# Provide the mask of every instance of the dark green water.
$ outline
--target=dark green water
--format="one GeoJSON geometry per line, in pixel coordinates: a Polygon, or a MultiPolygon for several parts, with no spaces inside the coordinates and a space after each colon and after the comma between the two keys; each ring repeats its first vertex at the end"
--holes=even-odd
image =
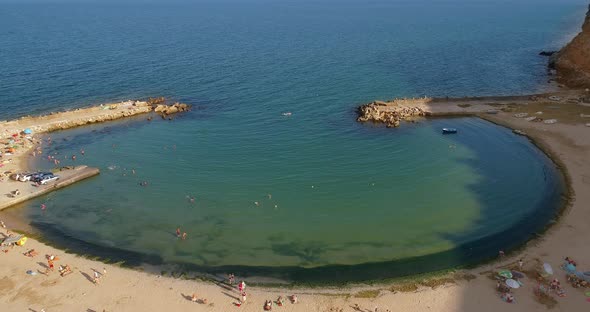
{"type": "MultiPolygon", "coordinates": [[[[365,263],[380,263],[376,273],[388,277],[472,263],[495,255],[499,249],[513,248],[544,227],[560,207],[563,182],[551,161],[523,137],[516,136],[506,129],[475,118],[436,119],[406,125],[396,130],[355,123],[352,117],[348,128],[318,145],[303,138],[266,149],[264,143],[246,153],[244,145],[237,146],[224,143],[230,134],[208,131],[213,124],[191,113],[173,122],[119,122],[112,126],[69,131],[52,135],[52,142],[45,151],[62,160],[62,164],[75,164],[69,159],[72,154],[78,154],[77,162],[101,167],[101,176],[33,201],[27,208],[9,211],[30,219],[43,235],[69,248],[131,262],[180,263],[201,271],[231,270],[301,280],[296,276],[319,272],[302,280],[322,280],[327,266],[344,265],[332,269],[343,279],[356,279],[369,274],[365,263]],[[448,125],[461,129],[458,135],[442,135],[440,129],[448,125]],[[174,232],[178,226],[189,235],[187,240],[178,240],[174,232]],[[179,128],[188,129],[181,134],[163,135],[179,128]],[[353,272],[349,275],[340,275],[344,266],[353,272]],[[45,212],[39,208],[42,203],[48,205],[45,212]],[[193,125],[190,129],[183,127],[187,122],[193,125]]],[[[37,168],[51,168],[50,162],[37,160],[37,168]]],[[[297,124],[297,117],[284,121],[286,128],[297,124]]]]}

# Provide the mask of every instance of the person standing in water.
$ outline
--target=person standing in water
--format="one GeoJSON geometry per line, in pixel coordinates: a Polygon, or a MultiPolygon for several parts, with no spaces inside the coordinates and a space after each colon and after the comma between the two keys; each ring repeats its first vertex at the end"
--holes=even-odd
{"type": "Polygon", "coordinates": [[[235,277],[233,273],[232,273],[228,275],[228,281],[229,285],[233,285],[235,280],[235,277]]]}
{"type": "Polygon", "coordinates": [[[241,292],[244,292],[246,287],[246,283],[242,280],[239,284],[238,286],[238,290],[241,292]]]}
{"type": "Polygon", "coordinates": [[[176,229],[176,236],[180,238],[181,236],[181,231],[179,227],[176,229]]]}

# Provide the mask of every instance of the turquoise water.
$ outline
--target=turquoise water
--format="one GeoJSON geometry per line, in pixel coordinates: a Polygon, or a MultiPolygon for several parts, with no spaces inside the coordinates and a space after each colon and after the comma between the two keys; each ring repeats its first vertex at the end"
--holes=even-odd
{"type": "MultiPolygon", "coordinates": [[[[274,275],[293,280],[319,280],[327,276],[350,280],[403,275],[476,262],[522,243],[554,216],[564,186],[553,164],[526,139],[514,136],[509,130],[472,118],[430,120],[393,129],[355,122],[355,107],[373,99],[426,95],[451,96],[525,93],[545,88],[545,61],[537,51],[558,48],[579,25],[585,10],[584,0],[565,3],[537,2],[533,11],[529,1],[499,3],[490,1],[412,2],[398,1],[365,3],[349,1],[337,4],[330,2],[243,2],[230,5],[204,2],[189,4],[77,4],[9,5],[0,14],[2,116],[6,118],[128,98],[162,95],[194,105],[193,110],[171,121],[136,119],[53,134],[45,153],[56,153],[64,165],[72,164],[71,154],[78,154],[77,162],[101,168],[100,176],[6,212],[23,217],[55,244],[130,262],[177,263],[212,272],[228,270],[274,275]],[[440,127],[451,126],[461,129],[457,136],[441,136],[440,127]],[[189,235],[186,241],[178,240],[173,233],[178,226],[189,235]],[[47,204],[47,211],[40,212],[41,203],[47,204]]],[[[37,160],[34,167],[49,168],[50,162],[37,160]]]]}

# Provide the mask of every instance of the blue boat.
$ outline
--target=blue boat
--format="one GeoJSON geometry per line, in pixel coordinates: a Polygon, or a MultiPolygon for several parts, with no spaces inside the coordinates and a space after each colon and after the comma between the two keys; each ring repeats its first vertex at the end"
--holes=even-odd
{"type": "Polygon", "coordinates": [[[453,134],[457,133],[457,129],[453,128],[443,128],[442,131],[443,134],[453,134]]]}

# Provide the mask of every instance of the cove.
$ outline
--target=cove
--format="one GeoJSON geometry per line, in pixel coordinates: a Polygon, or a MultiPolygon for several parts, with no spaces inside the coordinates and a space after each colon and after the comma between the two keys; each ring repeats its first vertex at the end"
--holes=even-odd
{"type": "MultiPolygon", "coordinates": [[[[211,273],[234,273],[278,278],[287,282],[310,283],[355,282],[396,277],[473,264],[495,256],[500,249],[507,250],[517,247],[543,229],[563,204],[564,183],[554,164],[526,138],[513,135],[510,130],[476,118],[429,119],[393,130],[378,126],[351,123],[348,128],[327,125],[313,135],[291,136],[286,140],[283,134],[299,127],[298,117],[273,116],[259,122],[273,123],[274,132],[256,134],[255,125],[243,132],[228,132],[215,123],[218,117],[194,111],[172,122],[160,121],[149,123],[142,118],[51,134],[52,143],[44,148],[45,152],[57,156],[62,165],[88,164],[102,169],[99,177],[31,202],[23,209],[13,209],[8,212],[29,220],[42,237],[60,247],[129,264],[177,264],[187,270],[211,273]],[[446,125],[460,129],[457,135],[442,135],[440,129],[446,125]],[[188,234],[187,240],[179,240],[173,231],[178,227],[188,234]],[[48,206],[46,212],[39,209],[42,202],[48,206]]],[[[49,161],[37,159],[32,165],[42,170],[54,167],[49,161]]]]}

